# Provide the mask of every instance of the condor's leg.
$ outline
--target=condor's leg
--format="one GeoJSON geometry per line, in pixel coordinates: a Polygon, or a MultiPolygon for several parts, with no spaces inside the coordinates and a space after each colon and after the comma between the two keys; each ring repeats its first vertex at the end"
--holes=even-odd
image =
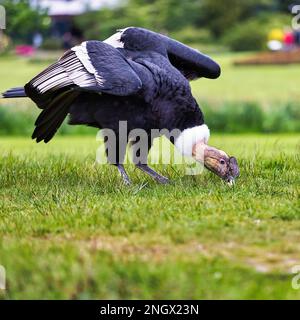
{"type": "Polygon", "coordinates": [[[169,179],[159,174],[147,165],[147,162],[148,154],[152,146],[152,142],[154,141],[149,138],[148,137],[147,145],[141,143],[140,138],[141,137],[137,137],[134,142],[131,142],[131,146],[133,161],[136,167],[147,174],[158,182],[158,183],[165,184],[169,183],[169,179]]]}
{"type": "Polygon", "coordinates": [[[161,175],[156,172],[146,164],[136,164],[136,167],[150,176],[158,182],[158,183],[163,184],[167,184],[169,183],[169,179],[161,175]]]}
{"type": "Polygon", "coordinates": [[[125,185],[131,185],[131,181],[123,165],[124,164],[116,164],[116,165],[121,176],[125,185]]]}
{"type": "Polygon", "coordinates": [[[110,141],[108,137],[106,135],[104,138],[106,155],[109,163],[117,167],[125,185],[130,185],[131,181],[125,169],[123,164],[126,152],[126,144],[125,146],[121,145],[119,147],[119,140],[117,137],[114,141],[110,141]]]}

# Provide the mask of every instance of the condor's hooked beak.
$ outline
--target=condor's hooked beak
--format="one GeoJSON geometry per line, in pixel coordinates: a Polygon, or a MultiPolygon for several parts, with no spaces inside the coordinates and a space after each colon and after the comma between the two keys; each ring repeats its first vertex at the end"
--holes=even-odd
{"type": "Polygon", "coordinates": [[[204,164],[206,168],[214,173],[224,180],[231,186],[233,185],[235,180],[239,175],[239,169],[237,161],[235,157],[231,157],[227,155],[224,151],[216,149],[216,148],[209,146],[202,141],[197,143],[193,146],[193,150],[192,154],[195,159],[196,160],[204,164]]]}

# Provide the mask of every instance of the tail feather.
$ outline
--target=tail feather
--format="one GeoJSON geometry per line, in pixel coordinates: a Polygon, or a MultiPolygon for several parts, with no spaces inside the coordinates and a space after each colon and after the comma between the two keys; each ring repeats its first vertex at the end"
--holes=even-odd
{"type": "Polygon", "coordinates": [[[43,140],[46,142],[50,141],[50,140],[54,135],[59,127],[62,123],[67,115],[68,113],[69,107],[68,105],[66,106],[61,106],[59,110],[53,117],[49,122],[47,122],[40,126],[37,126],[32,136],[33,139],[36,139],[36,142],[39,142],[43,140]],[[49,139],[50,135],[52,137],[49,139]]]}
{"type": "Polygon", "coordinates": [[[50,121],[60,110],[61,109],[55,106],[62,105],[66,102],[63,100],[68,98],[67,96],[69,92],[70,91],[67,91],[60,94],[52,100],[52,102],[48,104],[46,108],[41,112],[35,122],[35,126],[41,126],[45,123],[50,121]]]}
{"type": "Polygon", "coordinates": [[[2,92],[2,97],[5,98],[12,98],[27,97],[24,87],[16,87],[8,90],[3,93],[2,92]]]}
{"type": "Polygon", "coordinates": [[[63,122],[67,115],[69,111],[70,106],[74,100],[78,95],[78,93],[70,90],[62,93],[53,100],[42,112],[37,119],[35,123],[36,127],[32,135],[32,139],[36,139],[37,142],[44,140],[45,143],[49,142],[55,134],[63,122]]]}

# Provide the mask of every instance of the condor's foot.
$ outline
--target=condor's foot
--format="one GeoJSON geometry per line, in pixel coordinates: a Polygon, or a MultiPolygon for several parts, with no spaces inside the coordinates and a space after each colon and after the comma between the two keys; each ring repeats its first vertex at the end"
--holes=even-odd
{"type": "Polygon", "coordinates": [[[127,186],[131,185],[131,181],[128,175],[125,170],[124,166],[122,164],[118,164],[116,165],[121,176],[125,185],[129,185],[127,186]]]}
{"type": "Polygon", "coordinates": [[[149,167],[148,165],[144,164],[136,164],[136,167],[147,174],[158,182],[158,183],[163,184],[167,184],[171,181],[169,179],[159,174],[149,167]]]}

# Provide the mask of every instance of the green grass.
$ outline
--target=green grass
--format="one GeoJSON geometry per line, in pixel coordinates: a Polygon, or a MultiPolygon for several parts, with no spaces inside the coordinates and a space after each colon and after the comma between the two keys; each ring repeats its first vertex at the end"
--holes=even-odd
{"type": "Polygon", "coordinates": [[[289,101],[299,101],[300,97],[300,90],[299,92],[300,81],[299,76],[300,68],[299,64],[290,65],[254,66],[233,66],[234,59],[255,54],[256,53],[240,54],[235,54],[229,53],[225,54],[214,55],[213,58],[222,66],[222,73],[219,79],[214,80],[204,79],[194,82],[192,86],[194,95],[201,101],[214,101],[221,104],[225,101],[255,101],[265,105],[271,108],[276,108],[277,104],[289,101]]]}
{"type": "Polygon", "coordinates": [[[37,63],[30,62],[29,59],[12,56],[4,56],[0,58],[0,69],[1,81],[0,88],[1,92],[11,87],[21,86],[28,82],[32,78],[50,64],[41,62],[37,63]]]}
{"type": "MultiPolygon", "coordinates": [[[[182,166],[156,166],[157,170],[171,178],[172,182],[169,186],[160,186],[130,166],[128,172],[134,183],[131,187],[124,187],[114,167],[93,164],[99,144],[94,137],[57,137],[48,145],[34,143],[28,138],[0,137],[0,264],[7,269],[7,289],[0,296],[7,299],[42,298],[158,298],[217,298],[230,298],[300,299],[300,291],[292,288],[292,266],[300,265],[299,154],[300,135],[214,135],[210,142],[238,158],[241,169],[241,176],[235,188],[229,188],[209,171],[199,176],[185,176],[182,166]]],[[[251,101],[276,109],[279,105],[299,100],[299,66],[233,67],[232,60],[242,55],[221,54],[213,57],[222,65],[223,74],[217,81],[202,79],[193,83],[193,92],[205,109],[207,102],[215,107],[228,102],[251,101]]],[[[0,91],[24,84],[49,64],[13,57],[0,57],[0,91]]],[[[28,116],[38,111],[29,100],[17,99],[0,102],[12,110],[24,109],[28,116]]]]}
{"type": "MultiPolygon", "coordinates": [[[[234,67],[232,63],[234,59],[244,56],[246,54],[235,54],[230,53],[214,55],[213,58],[222,66],[222,75],[218,80],[201,79],[192,83],[193,92],[198,99],[200,103],[210,101],[223,104],[226,101],[254,101],[268,105],[275,109],[277,104],[292,101],[298,101],[300,97],[299,87],[300,83],[299,75],[300,71],[300,65],[280,66],[268,66],[234,67]]],[[[1,92],[11,87],[23,85],[49,64],[49,62],[37,62],[33,63],[26,59],[9,56],[10,57],[0,57],[0,90],[1,92]]],[[[21,101],[24,105],[24,100],[13,100],[14,105],[17,101],[21,101]]]]}
{"type": "Polygon", "coordinates": [[[130,166],[128,172],[134,183],[132,187],[123,186],[115,168],[94,164],[96,151],[99,143],[92,137],[57,137],[48,145],[34,143],[28,138],[0,138],[0,262],[7,270],[7,290],[2,294],[2,298],[98,298],[195,298],[199,299],[214,298],[257,298],[300,299],[300,291],[291,287],[292,278],[291,267],[300,264],[299,155],[300,135],[217,135],[212,137],[211,143],[236,156],[241,166],[241,176],[234,188],[229,188],[220,180],[208,172],[198,176],[184,176],[184,168],[177,166],[156,166],[157,170],[170,177],[173,183],[166,186],[158,185],[130,166]]]}

